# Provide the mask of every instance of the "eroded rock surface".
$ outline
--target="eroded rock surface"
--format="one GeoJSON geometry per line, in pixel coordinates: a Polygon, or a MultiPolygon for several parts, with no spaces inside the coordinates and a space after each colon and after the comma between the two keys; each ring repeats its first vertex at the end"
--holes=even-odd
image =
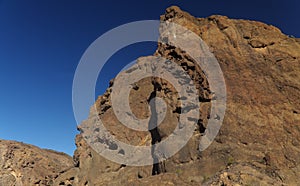
{"type": "Polygon", "coordinates": [[[13,186],[36,185],[53,185],[53,180],[58,177],[59,174],[66,171],[74,166],[73,159],[69,156],[63,153],[56,152],[51,150],[45,150],[34,146],[12,141],[0,140],[0,186],[13,186]]]}
{"type": "MultiPolygon", "coordinates": [[[[178,64],[192,77],[199,92],[200,118],[195,127],[194,134],[185,147],[173,156],[157,165],[153,173],[154,166],[133,167],[115,163],[103,158],[88,145],[81,134],[76,136],[77,149],[74,155],[74,167],[60,174],[52,180],[54,185],[179,185],[300,185],[300,52],[300,46],[299,39],[287,37],[276,27],[255,21],[229,19],[224,16],[211,16],[207,18],[196,18],[181,10],[177,7],[170,7],[160,19],[164,21],[169,21],[186,27],[201,37],[206,43],[219,62],[225,78],[227,93],[227,108],[222,127],[213,143],[203,152],[198,151],[199,141],[205,132],[210,113],[212,94],[207,78],[202,70],[189,55],[180,49],[166,44],[159,43],[155,56],[161,56],[178,64]]],[[[164,140],[173,130],[180,114],[180,99],[174,87],[165,80],[158,78],[145,78],[135,83],[130,93],[129,102],[133,113],[139,118],[146,118],[150,116],[148,103],[152,93],[166,101],[167,105],[166,119],[157,127],[161,140],[164,140]]],[[[91,110],[91,114],[87,121],[100,117],[107,130],[119,140],[136,146],[149,145],[153,142],[153,135],[148,131],[138,132],[128,128],[121,124],[114,114],[111,101],[111,92],[114,81],[111,81],[110,86],[104,94],[98,98],[91,110]]],[[[15,183],[18,178],[9,173],[1,175],[5,183],[15,183]]],[[[140,61],[146,60],[141,57],[140,61]]]]}
{"type": "MultiPolygon", "coordinates": [[[[132,167],[116,164],[107,160],[100,156],[86,144],[81,135],[77,135],[77,144],[78,148],[75,155],[78,167],[78,176],[88,185],[99,184],[158,185],[163,182],[170,185],[184,184],[207,185],[286,185],[299,185],[300,120],[299,112],[300,74],[300,46],[298,41],[283,34],[275,27],[254,21],[228,19],[224,16],[213,16],[206,18],[195,18],[177,7],[170,7],[161,17],[161,21],[170,21],[183,26],[194,32],[204,40],[218,60],[225,77],[227,92],[227,109],[223,124],[218,136],[211,146],[203,152],[198,151],[199,140],[205,131],[210,112],[212,95],[205,74],[192,58],[179,48],[165,44],[159,43],[155,55],[164,57],[180,65],[193,79],[199,92],[200,110],[200,119],[193,136],[185,147],[174,156],[164,161],[158,175],[153,176],[153,166],[137,167],[132,167]]],[[[174,87],[164,80],[159,78],[145,78],[134,85],[129,98],[132,111],[139,118],[146,118],[150,116],[148,105],[148,100],[152,92],[166,101],[168,108],[165,120],[159,125],[158,130],[162,140],[170,134],[178,120],[180,100],[174,87]]],[[[152,135],[148,132],[137,132],[122,125],[114,115],[110,101],[111,88],[109,88],[104,95],[99,97],[95,104],[100,117],[109,131],[120,140],[133,145],[150,145],[152,135]]]]}

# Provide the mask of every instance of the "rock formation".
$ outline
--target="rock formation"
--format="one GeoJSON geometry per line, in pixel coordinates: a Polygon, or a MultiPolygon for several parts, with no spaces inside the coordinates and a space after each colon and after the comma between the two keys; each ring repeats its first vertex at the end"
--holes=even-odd
{"type": "MultiPolygon", "coordinates": [[[[88,145],[81,134],[76,136],[76,142],[77,148],[73,156],[74,165],[70,168],[70,159],[64,155],[54,158],[57,154],[53,152],[36,149],[31,152],[39,152],[31,156],[27,155],[23,162],[14,165],[11,169],[5,168],[8,162],[19,162],[23,157],[20,150],[12,145],[1,147],[8,150],[1,150],[1,160],[0,183],[16,183],[44,185],[180,185],[300,185],[300,39],[289,37],[285,35],[276,27],[255,21],[229,19],[224,16],[211,16],[207,18],[196,18],[176,7],[169,7],[160,19],[178,24],[191,30],[203,39],[217,59],[223,72],[227,90],[227,108],[222,127],[213,143],[204,151],[198,151],[199,141],[205,132],[210,113],[212,94],[205,74],[192,58],[183,51],[170,45],[159,43],[155,56],[161,56],[178,64],[192,77],[199,92],[200,112],[200,117],[192,137],[184,148],[170,158],[157,165],[137,167],[114,163],[102,157],[88,145]],[[52,170],[50,177],[39,168],[51,162],[49,167],[44,167],[48,174],[52,170]],[[18,174],[23,175],[22,180],[18,180],[18,174]],[[45,154],[40,159],[39,153],[45,154]],[[16,154],[11,158],[10,153],[16,154]],[[26,168],[31,165],[35,168],[26,168]],[[47,176],[43,181],[42,176],[47,176]]],[[[129,102],[133,113],[139,118],[146,118],[150,116],[148,105],[149,99],[154,92],[157,97],[163,98],[167,104],[167,112],[165,120],[158,127],[159,136],[162,140],[172,133],[178,120],[180,100],[173,86],[163,79],[157,78],[145,78],[136,83],[130,93],[129,102]]],[[[86,122],[93,123],[94,117],[100,117],[108,131],[122,141],[136,146],[151,145],[153,138],[151,131],[138,132],[128,128],[120,123],[114,114],[111,102],[111,92],[114,81],[111,81],[110,86],[104,94],[98,98],[91,110],[90,115],[86,122]]],[[[31,146],[18,146],[22,149],[31,149],[31,146]]],[[[141,62],[147,60],[147,56],[137,60],[141,62]]]]}
{"type": "Polygon", "coordinates": [[[66,171],[74,166],[73,161],[71,157],[63,153],[56,152],[51,150],[44,150],[34,146],[22,143],[11,141],[0,140],[0,186],[12,186],[35,185],[52,185],[54,179],[58,177],[58,175],[66,171]]]}

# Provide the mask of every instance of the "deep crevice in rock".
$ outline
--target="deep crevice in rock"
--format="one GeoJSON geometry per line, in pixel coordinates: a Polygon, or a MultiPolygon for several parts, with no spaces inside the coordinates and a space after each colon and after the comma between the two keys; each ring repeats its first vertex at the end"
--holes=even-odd
{"type": "MultiPolygon", "coordinates": [[[[155,151],[156,146],[154,145],[156,144],[160,142],[161,142],[161,136],[157,127],[153,128],[150,127],[153,126],[157,126],[157,116],[156,105],[157,104],[153,103],[148,105],[150,105],[151,114],[148,126],[149,126],[149,131],[151,135],[151,146],[152,144],[151,152],[153,160],[152,173],[152,175],[157,175],[161,173],[165,172],[164,165],[163,167],[163,162],[160,162],[161,158],[160,160],[161,157],[158,157],[158,155],[155,151]]],[[[161,85],[157,86],[157,83],[153,82],[154,90],[150,95],[148,99],[148,103],[150,103],[151,100],[156,97],[156,91],[158,91],[161,89],[161,85]]]]}

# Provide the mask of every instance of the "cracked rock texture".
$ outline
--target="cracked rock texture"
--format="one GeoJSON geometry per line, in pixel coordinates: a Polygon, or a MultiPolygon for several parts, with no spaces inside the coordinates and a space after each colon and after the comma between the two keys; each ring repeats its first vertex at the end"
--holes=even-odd
{"type": "Polygon", "coordinates": [[[51,150],[40,149],[40,148],[22,143],[12,141],[0,140],[0,185],[3,186],[43,185],[52,185],[54,179],[58,177],[58,175],[69,169],[73,167],[73,161],[71,157],[63,153],[56,152],[51,150]]]}
{"type": "MultiPolygon", "coordinates": [[[[105,159],[94,151],[86,142],[81,134],[76,136],[77,149],[74,154],[73,162],[65,155],[39,149],[17,143],[19,147],[14,149],[14,145],[4,145],[8,142],[0,141],[1,155],[0,185],[27,185],[86,185],[90,186],[95,185],[300,185],[300,43],[299,39],[286,36],[276,27],[255,21],[230,19],[225,16],[214,15],[207,18],[196,18],[174,6],[167,9],[165,14],[160,17],[161,20],[173,22],[188,28],[203,39],[217,59],[223,72],[227,90],[227,108],[222,127],[213,143],[203,152],[198,151],[199,140],[205,132],[210,111],[212,96],[205,74],[192,58],[183,51],[175,47],[159,43],[158,48],[154,55],[166,58],[180,65],[194,81],[199,92],[200,118],[195,127],[194,134],[185,147],[172,157],[160,163],[156,168],[156,175],[153,175],[154,166],[134,167],[118,164],[105,159]],[[35,154],[23,156],[21,149],[35,154]],[[48,161],[52,165],[47,167],[48,161]]],[[[180,112],[180,100],[174,87],[165,80],[158,78],[145,78],[134,84],[129,97],[129,103],[134,114],[139,118],[143,119],[150,116],[148,102],[153,92],[167,103],[167,111],[166,118],[157,128],[161,141],[172,133],[177,123],[180,112]]],[[[112,80],[108,89],[95,103],[96,113],[91,109],[91,114],[87,121],[91,120],[97,114],[101,119],[108,131],[121,141],[134,145],[152,145],[153,137],[149,131],[138,132],[128,128],[120,123],[114,114],[111,102],[111,92],[114,81],[112,80]]],[[[144,56],[139,61],[148,59],[144,56]]]]}

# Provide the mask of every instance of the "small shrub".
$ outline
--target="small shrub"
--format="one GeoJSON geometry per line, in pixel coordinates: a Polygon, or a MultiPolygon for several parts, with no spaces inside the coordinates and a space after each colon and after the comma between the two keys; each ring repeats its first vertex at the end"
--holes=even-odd
{"type": "Polygon", "coordinates": [[[227,166],[229,166],[233,164],[234,162],[235,164],[235,159],[231,156],[229,156],[227,160],[227,166]]]}

